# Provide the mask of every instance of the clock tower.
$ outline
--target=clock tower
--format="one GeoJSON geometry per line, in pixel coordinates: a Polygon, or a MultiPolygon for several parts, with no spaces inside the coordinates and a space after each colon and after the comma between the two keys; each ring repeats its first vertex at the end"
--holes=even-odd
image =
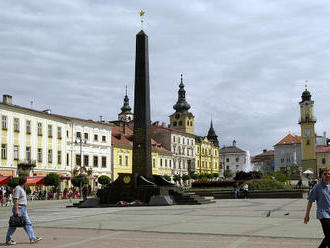
{"type": "Polygon", "coordinates": [[[187,111],[189,110],[191,106],[187,103],[185,96],[186,90],[185,92],[183,81],[183,76],[181,73],[181,81],[179,85],[178,97],[178,101],[177,102],[173,107],[175,109],[175,113],[170,116],[170,128],[177,129],[190,134],[194,134],[194,117],[192,113],[187,111]]]}
{"type": "Polygon", "coordinates": [[[318,177],[317,165],[316,154],[316,140],[315,127],[316,120],[314,116],[313,105],[315,101],[312,101],[310,92],[306,88],[302,95],[302,101],[299,103],[300,107],[300,119],[299,123],[301,126],[301,133],[302,141],[301,139],[302,161],[302,167],[303,171],[310,170],[314,172],[313,176],[318,177]]]}

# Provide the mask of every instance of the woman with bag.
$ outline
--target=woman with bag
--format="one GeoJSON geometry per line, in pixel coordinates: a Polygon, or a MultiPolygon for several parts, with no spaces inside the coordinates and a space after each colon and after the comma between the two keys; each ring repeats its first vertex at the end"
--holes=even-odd
{"type": "MultiPolygon", "coordinates": [[[[14,194],[13,193],[14,205],[12,209],[13,215],[14,216],[24,216],[25,220],[25,224],[24,229],[28,235],[30,240],[31,244],[35,243],[41,240],[43,238],[37,237],[35,236],[30,219],[29,218],[26,207],[27,203],[27,199],[25,190],[24,189],[25,184],[26,186],[27,178],[25,177],[20,177],[19,180],[19,185],[15,187],[14,194]]],[[[6,237],[6,245],[15,245],[16,243],[12,238],[13,235],[17,227],[9,226],[6,237]]]]}

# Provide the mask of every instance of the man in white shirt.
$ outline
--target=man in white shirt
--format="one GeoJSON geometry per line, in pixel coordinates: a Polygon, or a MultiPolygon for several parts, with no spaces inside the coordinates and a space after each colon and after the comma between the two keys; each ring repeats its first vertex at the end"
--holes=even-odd
{"type": "MultiPolygon", "coordinates": [[[[12,209],[13,215],[25,216],[26,224],[24,228],[29,237],[30,241],[31,244],[35,243],[41,240],[43,238],[37,237],[35,236],[30,219],[29,218],[26,207],[27,203],[26,193],[23,187],[26,185],[27,179],[26,177],[20,177],[19,180],[19,185],[15,187],[13,198],[14,198],[14,205],[12,209]]],[[[6,245],[15,245],[16,243],[12,238],[13,235],[16,230],[16,227],[9,227],[7,232],[6,239],[6,245]]]]}

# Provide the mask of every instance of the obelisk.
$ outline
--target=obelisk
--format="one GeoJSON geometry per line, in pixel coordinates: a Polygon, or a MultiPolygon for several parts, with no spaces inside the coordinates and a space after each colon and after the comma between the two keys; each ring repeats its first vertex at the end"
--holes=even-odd
{"type": "Polygon", "coordinates": [[[139,176],[143,176],[149,179],[153,178],[152,177],[151,146],[151,133],[150,110],[150,99],[149,76],[148,40],[148,37],[142,29],[136,36],[136,48],[135,71],[134,107],[134,125],[133,148],[133,165],[132,172],[135,177],[139,176]]]}

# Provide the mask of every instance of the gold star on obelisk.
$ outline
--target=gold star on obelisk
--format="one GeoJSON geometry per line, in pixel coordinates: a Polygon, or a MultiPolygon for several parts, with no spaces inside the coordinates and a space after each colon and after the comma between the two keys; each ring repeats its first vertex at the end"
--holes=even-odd
{"type": "Polygon", "coordinates": [[[141,10],[140,12],[141,22],[141,28],[143,31],[143,24],[144,20],[143,19],[145,12],[141,10]]]}

